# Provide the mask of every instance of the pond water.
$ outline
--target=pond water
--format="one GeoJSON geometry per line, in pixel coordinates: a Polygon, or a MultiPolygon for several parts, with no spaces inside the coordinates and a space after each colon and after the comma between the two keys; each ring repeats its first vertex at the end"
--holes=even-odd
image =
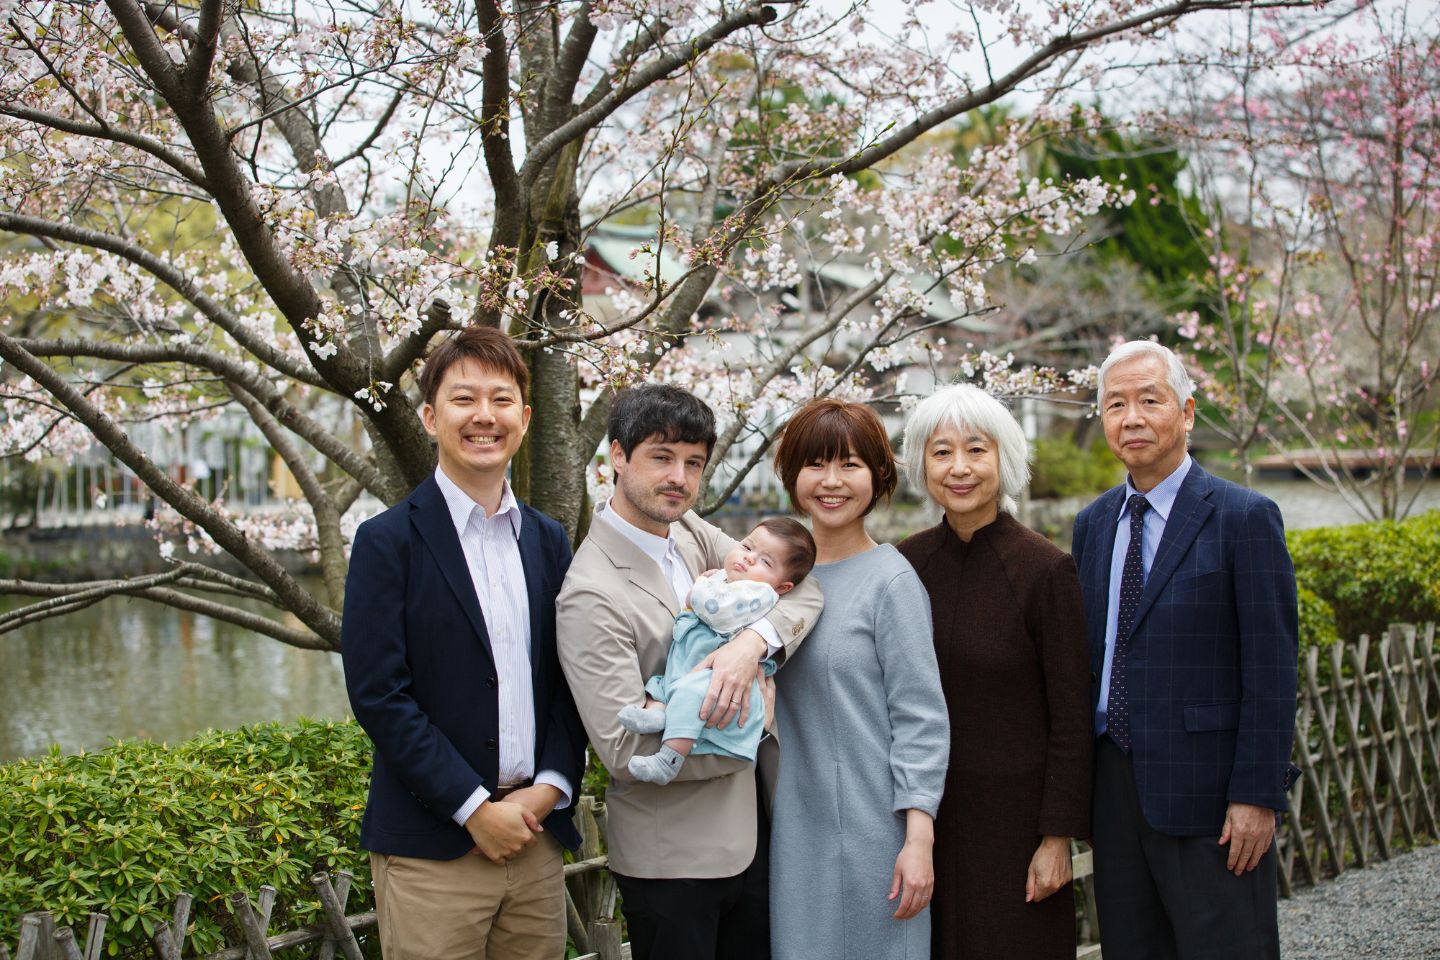
{"type": "MultiPolygon", "coordinates": [[[[44,753],[54,743],[67,752],[102,749],[113,738],[144,737],[173,743],[206,728],[226,728],[253,722],[302,716],[341,718],[349,715],[339,655],[295,649],[238,628],[139,600],[114,598],[67,617],[37,623],[0,637],[0,761],[44,753]]],[[[1264,480],[1256,487],[1279,502],[1288,529],[1355,522],[1359,519],[1342,501],[1305,480],[1264,480]]],[[[1440,481],[1429,484],[1416,511],[1440,506],[1440,481]]],[[[0,598],[0,609],[14,603],[0,598]]]]}
{"type": "Polygon", "coordinates": [[[340,659],[336,654],[296,649],[237,627],[137,599],[111,598],[71,615],[35,623],[0,637],[0,762],[43,753],[54,743],[67,752],[102,749],[114,738],[141,737],[173,743],[208,728],[226,728],[254,722],[303,716],[337,718],[349,716],[340,659]]]}

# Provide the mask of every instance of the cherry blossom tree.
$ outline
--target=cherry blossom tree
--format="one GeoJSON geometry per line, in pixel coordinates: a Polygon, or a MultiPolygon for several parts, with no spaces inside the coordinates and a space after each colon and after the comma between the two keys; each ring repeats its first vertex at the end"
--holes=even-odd
{"type": "MultiPolygon", "coordinates": [[[[774,424],[802,399],[834,391],[869,398],[887,369],[933,358],[947,326],[989,309],[988,274],[1130,195],[1126,184],[1038,179],[1024,164],[1025,146],[1052,114],[1069,119],[1062,92],[1192,12],[1289,5],[1295,0],[1109,0],[1036,4],[1000,0],[940,5],[572,0],[227,2],[220,0],[0,0],[0,233],[0,294],[6,317],[0,337],[0,452],[64,457],[99,442],[174,512],[159,531],[174,565],[162,575],[66,586],[6,581],[4,590],[42,598],[0,619],[0,631],[122,593],[231,620],[298,647],[336,648],[348,539],[361,503],[393,504],[434,469],[433,452],[417,413],[414,370],[434,338],[464,324],[500,325],[518,338],[532,365],[534,420],[512,475],[519,494],[581,534],[588,520],[587,476],[615,388],[651,376],[700,392],[721,417],[717,464],[735,444],[751,444],[749,462],[716,482],[721,496],[762,456],[774,424]],[[158,466],[136,440],[133,423],[181,424],[242,410],[294,475],[302,495],[291,514],[256,516],[203,497],[158,466]],[[582,297],[590,232],[618,218],[649,224],[654,238],[635,245],[636,275],[598,299],[582,297]],[[1040,106],[958,164],[926,140],[932,132],[1023,87],[1040,106]],[[316,552],[324,588],[308,591],[276,559],[281,547],[316,552]],[[817,270],[837,263],[864,270],[858,283],[816,288],[817,270]],[[786,296],[808,290],[796,326],[786,296]],[[245,575],[222,572],[215,552],[238,562],[245,575]],[[251,612],[253,600],[286,613],[278,619],[251,612]]],[[[1037,389],[1065,374],[1016,372],[1001,358],[965,361],[999,390],[1037,389]]]]}
{"type": "Polygon", "coordinates": [[[1440,168],[1440,17],[1404,6],[1362,7],[1341,37],[1334,33],[1296,43],[1270,31],[1257,31],[1249,48],[1264,50],[1217,106],[1208,152],[1230,171],[1242,171],[1243,183],[1231,185],[1243,204],[1229,209],[1229,222],[1205,234],[1212,268],[1207,279],[1214,306],[1209,316],[1186,315],[1180,325],[1207,363],[1204,383],[1238,449],[1266,440],[1319,483],[1337,490],[1362,517],[1395,519],[1410,512],[1440,450],[1440,391],[1436,391],[1440,340],[1440,168]],[[1419,482],[1406,479],[1418,467],[1419,482]]]}

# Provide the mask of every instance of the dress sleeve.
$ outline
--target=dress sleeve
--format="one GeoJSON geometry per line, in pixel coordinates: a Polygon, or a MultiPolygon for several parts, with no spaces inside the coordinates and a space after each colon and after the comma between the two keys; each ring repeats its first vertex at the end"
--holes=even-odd
{"type": "Polygon", "coordinates": [[[935,817],[942,797],[949,756],[949,715],[944,698],[934,646],[929,597],[917,574],[908,567],[885,584],[875,609],[876,648],[882,674],[891,734],[890,764],[894,787],[894,812],[916,809],[935,817]]]}
{"type": "Polygon", "coordinates": [[[1084,838],[1090,831],[1090,802],[1092,783],[1093,732],[1089,703],[1089,670],[1086,629],[1076,564],[1069,555],[1061,554],[1046,569],[1036,592],[1039,608],[1035,619],[1036,643],[1040,660],[1049,719],[1046,750],[1045,775],[1038,826],[1040,835],[1084,838]]]}

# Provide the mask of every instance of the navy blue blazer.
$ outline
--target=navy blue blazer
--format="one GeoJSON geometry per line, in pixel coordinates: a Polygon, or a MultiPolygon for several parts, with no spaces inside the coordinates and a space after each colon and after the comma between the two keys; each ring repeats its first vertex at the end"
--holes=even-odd
{"type": "MultiPolygon", "coordinates": [[[[1193,463],[1175,500],[1138,607],[1126,669],[1131,703],[1132,756],[1137,789],[1146,821],[1160,833],[1183,836],[1219,836],[1229,801],[1286,810],[1297,688],[1298,618],[1295,578],[1277,505],[1260,494],[1211,475],[1193,463]]],[[[1081,580],[1091,659],[1092,707],[1098,702],[1113,546],[1125,491],[1123,484],[1103,494],[1076,517],[1072,549],[1081,580]]]]}
{"type": "MultiPolygon", "coordinates": [[[[342,627],[342,655],[352,711],[375,745],[371,785],[361,829],[361,847],[378,853],[433,859],[455,859],[474,848],[469,834],[451,818],[481,784],[493,792],[498,785],[499,712],[496,673],[485,621],[445,498],[432,475],[405,500],[362,524],[356,532],[348,573],[342,627]]],[[[555,653],[555,600],[571,560],[570,542],[560,524],[522,502],[520,549],[529,599],[532,680],[535,710],[535,770],[553,769],[568,778],[578,797],[584,765],[585,736],[555,653]]],[[[572,850],[580,843],[569,808],[551,813],[543,826],[572,850]]]]}

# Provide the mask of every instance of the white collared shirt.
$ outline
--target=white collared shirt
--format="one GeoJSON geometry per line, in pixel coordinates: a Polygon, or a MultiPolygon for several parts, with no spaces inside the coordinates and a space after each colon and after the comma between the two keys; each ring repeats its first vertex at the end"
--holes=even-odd
{"type": "MultiPolygon", "coordinates": [[[[623,518],[607,500],[596,514],[604,518],[657,564],[675,592],[677,608],[683,610],[695,581],[680,554],[673,531],[667,531],[667,537],[660,537],[643,530],[623,518]]],[[[767,657],[773,657],[783,648],[778,630],[767,617],[748,624],[748,629],[754,630],[767,642],[767,657]]]]}
{"type": "MultiPolygon", "coordinates": [[[[572,792],[567,778],[551,769],[534,774],[534,757],[536,732],[530,654],[530,621],[527,586],[519,546],[522,516],[508,481],[504,484],[500,506],[491,516],[438,467],[434,474],[456,529],[485,624],[495,664],[499,707],[499,784],[510,784],[533,778],[534,783],[548,783],[565,794],[559,809],[570,804],[572,792]]],[[[491,791],[481,785],[452,817],[461,826],[489,796],[491,791]]]]}

